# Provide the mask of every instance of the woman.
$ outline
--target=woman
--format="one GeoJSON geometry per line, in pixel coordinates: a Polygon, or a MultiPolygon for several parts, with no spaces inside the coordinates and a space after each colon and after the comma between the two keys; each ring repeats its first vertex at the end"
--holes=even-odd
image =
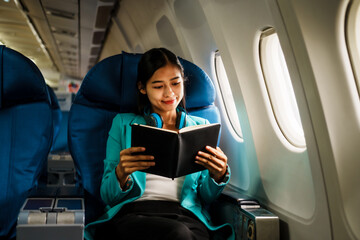
{"type": "Polygon", "coordinates": [[[136,123],[153,125],[167,129],[178,131],[181,127],[209,123],[204,119],[188,115],[184,112],[184,74],[183,69],[176,55],[164,48],[150,50],[143,55],[138,66],[138,78],[137,85],[139,92],[139,114],[119,114],[114,118],[107,144],[107,154],[104,163],[104,173],[101,186],[101,197],[110,209],[100,220],[87,226],[86,237],[90,237],[89,233],[94,234],[96,239],[209,239],[215,230],[224,228],[212,226],[203,204],[208,204],[216,198],[229,180],[229,172],[226,155],[218,148],[206,147],[206,151],[200,151],[196,157],[196,163],[204,166],[207,170],[187,175],[174,180],[156,175],[139,172],[156,164],[153,156],[143,154],[146,148],[139,146],[131,148],[131,124],[136,123]],[[97,225],[96,231],[92,226],[97,225]]]}

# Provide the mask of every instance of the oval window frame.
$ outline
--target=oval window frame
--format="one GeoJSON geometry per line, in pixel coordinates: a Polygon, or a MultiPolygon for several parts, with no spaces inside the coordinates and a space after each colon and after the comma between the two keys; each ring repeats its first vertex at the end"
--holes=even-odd
{"type": "Polygon", "coordinates": [[[219,50],[216,50],[213,56],[213,63],[216,80],[221,97],[222,103],[225,109],[226,114],[232,130],[241,140],[243,137],[241,126],[238,115],[237,111],[236,106],[229,81],[224,64],[223,63],[221,55],[219,50]]]}
{"type": "Polygon", "coordinates": [[[294,146],[302,149],[306,148],[306,143],[300,116],[298,107],[290,76],[278,36],[274,28],[269,28],[261,32],[259,44],[259,60],[264,82],[265,82],[266,90],[271,106],[273,115],[282,134],[289,143],[294,146]]]}

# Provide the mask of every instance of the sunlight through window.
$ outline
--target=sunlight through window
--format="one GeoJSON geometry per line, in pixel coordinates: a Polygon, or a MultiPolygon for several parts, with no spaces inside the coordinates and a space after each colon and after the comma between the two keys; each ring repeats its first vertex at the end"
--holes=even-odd
{"type": "Polygon", "coordinates": [[[272,29],[263,32],[260,43],[260,57],[261,65],[268,93],[273,110],[274,115],[281,130],[286,139],[292,144],[297,147],[305,147],[306,145],[302,126],[298,108],[288,69],[280,43],[276,32],[272,29]]]}
{"type": "Polygon", "coordinates": [[[355,78],[357,82],[357,88],[359,95],[360,93],[360,0],[355,0],[349,5],[349,9],[347,19],[347,39],[347,43],[354,73],[355,74],[355,78]]]}
{"type": "Polygon", "coordinates": [[[242,133],[238,116],[233,96],[224,65],[221,56],[219,52],[215,52],[215,69],[217,80],[225,108],[230,122],[234,130],[238,136],[242,138],[242,133]]]}

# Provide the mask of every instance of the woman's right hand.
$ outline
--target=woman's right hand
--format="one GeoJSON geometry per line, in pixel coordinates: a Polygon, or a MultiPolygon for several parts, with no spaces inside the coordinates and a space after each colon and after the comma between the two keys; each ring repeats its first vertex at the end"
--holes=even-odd
{"type": "Polygon", "coordinates": [[[116,174],[122,188],[124,187],[128,179],[130,174],[136,171],[143,170],[155,165],[154,158],[154,156],[148,155],[144,155],[138,154],[145,151],[145,147],[130,147],[132,148],[125,149],[120,152],[120,159],[119,163],[116,168],[116,174]]]}

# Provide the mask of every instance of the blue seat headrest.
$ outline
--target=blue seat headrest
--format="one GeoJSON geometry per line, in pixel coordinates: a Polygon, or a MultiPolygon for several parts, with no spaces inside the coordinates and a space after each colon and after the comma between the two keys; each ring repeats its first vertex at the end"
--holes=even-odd
{"type": "Polygon", "coordinates": [[[18,52],[1,45],[0,48],[0,108],[7,108],[15,105],[33,102],[49,101],[49,98],[46,85],[43,77],[40,71],[34,63],[30,59],[26,58],[18,52]],[[32,79],[31,83],[28,79],[32,79]]]}
{"type": "MultiPolygon", "coordinates": [[[[76,97],[75,102],[76,103],[92,107],[97,107],[116,112],[135,112],[137,108],[137,91],[136,87],[137,75],[137,66],[142,54],[132,54],[124,52],[121,54],[115,55],[105,59],[100,62],[93,67],[84,78],[83,83],[76,97]],[[113,80],[118,78],[118,82],[113,80]]],[[[180,61],[184,68],[184,73],[188,81],[185,85],[186,89],[186,108],[189,109],[204,107],[213,104],[215,99],[215,89],[213,83],[205,72],[194,64],[186,60],[179,58],[180,61]]]]}
{"type": "Polygon", "coordinates": [[[57,110],[59,109],[60,111],[60,106],[56,95],[53,89],[48,85],[47,84],[47,88],[49,95],[50,100],[51,102],[51,109],[53,110],[57,110]]]}

